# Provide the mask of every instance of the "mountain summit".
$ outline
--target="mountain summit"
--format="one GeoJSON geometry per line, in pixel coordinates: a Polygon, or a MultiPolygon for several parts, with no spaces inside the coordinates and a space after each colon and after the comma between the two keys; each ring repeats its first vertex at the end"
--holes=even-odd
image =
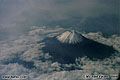
{"type": "Polygon", "coordinates": [[[74,30],[70,30],[72,31],[67,31],[58,36],[57,37],[58,40],[63,43],[75,44],[81,42],[82,41],[82,37],[81,34],[74,30]]]}

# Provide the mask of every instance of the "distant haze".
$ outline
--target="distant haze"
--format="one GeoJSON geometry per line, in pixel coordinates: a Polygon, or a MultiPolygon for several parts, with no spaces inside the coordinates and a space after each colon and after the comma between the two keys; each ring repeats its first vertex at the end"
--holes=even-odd
{"type": "Polygon", "coordinates": [[[10,34],[12,35],[16,34],[16,35],[22,32],[25,32],[30,29],[30,26],[44,26],[42,25],[51,26],[49,27],[53,26],[54,27],[58,25],[61,27],[71,28],[69,27],[75,28],[86,31],[91,32],[91,31],[102,32],[106,34],[106,35],[119,34],[120,30],[119,29],[119,0],[0,0],[0,36],[1,38],[6,36],[10,34]]]}

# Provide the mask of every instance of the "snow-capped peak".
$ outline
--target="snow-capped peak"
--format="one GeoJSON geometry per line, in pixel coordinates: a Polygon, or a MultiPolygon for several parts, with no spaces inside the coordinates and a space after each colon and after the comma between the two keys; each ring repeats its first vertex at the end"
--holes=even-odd
{"type": "Polygon", "coordinates": [[[70,30],[72,31],[67,31],[58,36],[57,37],[57,38],[60,42],[65,43],[73,44],[78,43],[82,41],[82,37],[81,34],[74,30],[70,30]]]}

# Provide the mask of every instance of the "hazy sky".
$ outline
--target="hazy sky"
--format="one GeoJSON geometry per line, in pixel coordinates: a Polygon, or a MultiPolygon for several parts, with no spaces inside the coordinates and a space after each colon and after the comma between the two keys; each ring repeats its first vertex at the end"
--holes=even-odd
{"type": "MultiPolygon", "coordinates": [[[[0,0],[0,32],[4,34],[5,32],[7,35],[8,31],[10,33],[19,33],[24,31],[34,25],[37,26],[42,25],[53,24],[58,25],[63,24],[62,27],[69,25],[71,28],[71,24],[70,24],[72,21],[72,25],[76,25],[76,22],[77,20],[80,26],[87,18],[96,18],[105,15],[110,15],[109,17],[112,15],[117,15],[118,17],[118,14],[119,0],[0,0]],[[64,23],[61,23],[62,20],[64,23]],[[64,21],[67,21],[67,23],[65,22],[64,21]]],[[[98,26],[93,26],[96,27],[98,26]]]]}

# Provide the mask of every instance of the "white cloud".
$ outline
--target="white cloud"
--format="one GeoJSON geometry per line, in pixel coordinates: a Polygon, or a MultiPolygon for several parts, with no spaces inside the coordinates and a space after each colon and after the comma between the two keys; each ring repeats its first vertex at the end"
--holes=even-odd
{"type": "MultiPolygon", "coordinates": [[[[112,57],[104,59],[105,60],[94,61],[90,60],[87,58],[86,57],[80,58],[77,61],[78,64],[63,65],[65,66],[64,68],[62,64],[55,62],[53,63],[50,59],[52,56],[49,55],[49,53],[46,54],[42,52],[41,48],[45,46],[45,44],[43,43],[37,43],[47,37],[55,36],[65,30],[65,29],[60,28],[50,29],[35,27],[27,34],[26,35],[22,35],[18,38],[14,40],[0,42],[0,64],[0,73],[1,75],[6,74],[16,74],[20,75],[22,74],[26,74],[29,76],[29,80],[34,80],[32,79],[40,80],[38,79],[49,80],[55,80],[53,79],[62,80],[76,80],[81,79],[84,74],[100,74],[107,75],[118,74],[120,64],[120,53],[115,53],[117,54],[112,56],[112,57]],[[32,61],[34,64],[35,68],[29,69],[26,67],[24,67],[24,64],[15,63],[3,64],[2,62],[10,61],[11,60],[17,57],[16,55],[19,55],[19,58],[22,60],[27,62],[32,61]],[[81,69],[81,70],[66,71],[65,67],[66,68],[70,68],[71,66],[74,67],[81,69]],[[42,61],[43,60],[45,61],[42,61]]],[[[120,50],[119,44],[120,40],[120,37],[118,36],[113,36],[108,38],[104,38],[101,34],[97,33],[89,33],[87,34],[82,34],[85,36],[92,39],[105,44],[110,45],[108,44],[113,45],[114,48],[118,50],[120,50]],[[113,43],[114,41],[114,45],[113,43]]]]}

